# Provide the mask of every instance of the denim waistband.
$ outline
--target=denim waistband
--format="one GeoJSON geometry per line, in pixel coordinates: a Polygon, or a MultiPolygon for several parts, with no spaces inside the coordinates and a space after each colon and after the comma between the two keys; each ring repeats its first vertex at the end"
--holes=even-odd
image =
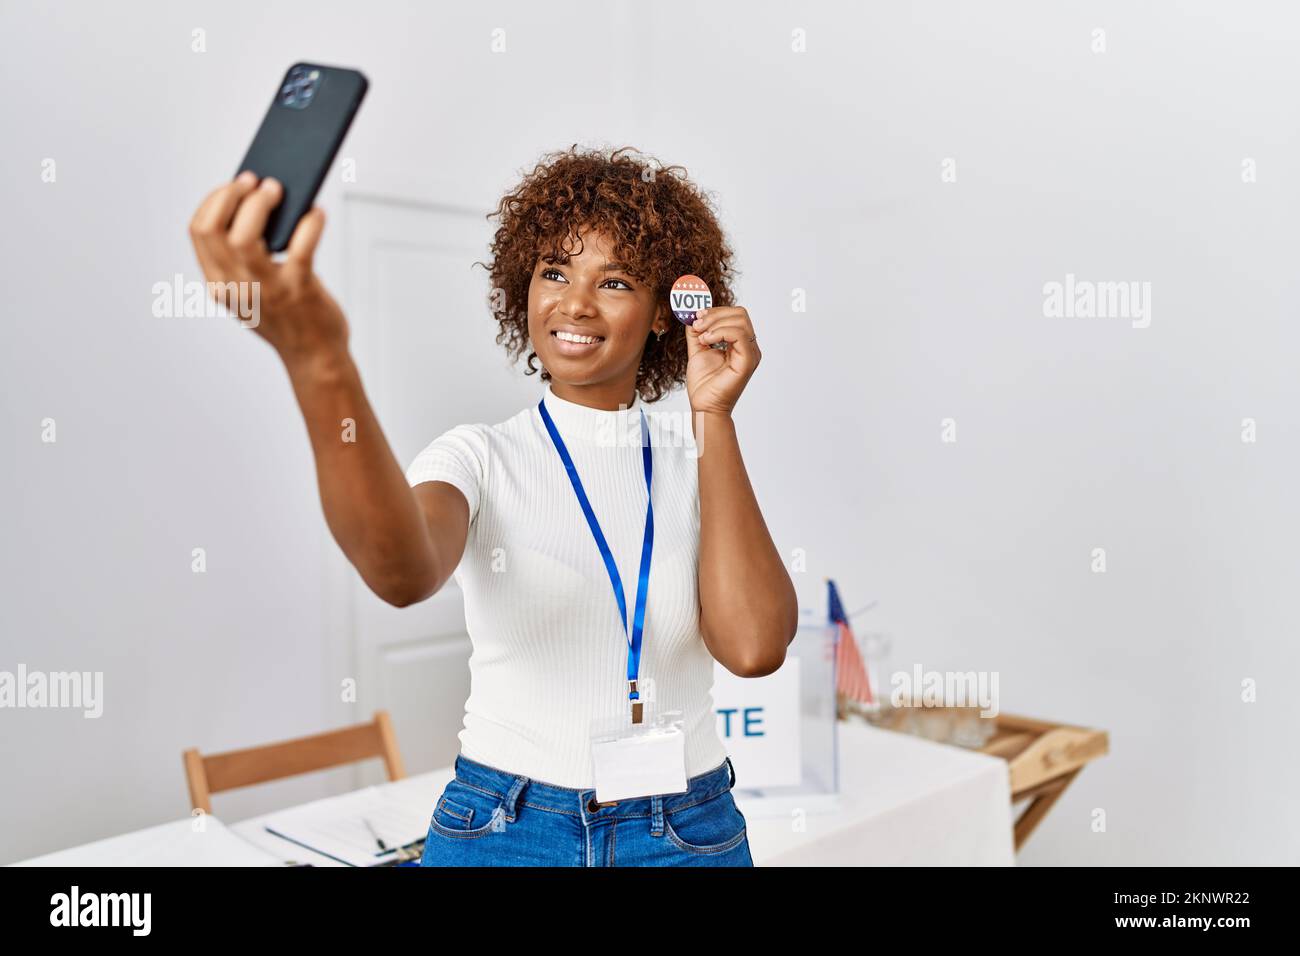
{"type": "Polygon", "coordinates": [[[735,782],[734,770],[729,757],[713,769],[689,778],[686,792],[624,799],[601,805],[594,811],[590,805],[595,799],[595,789],[580,789],[564,787],[509,772],[458,754],[454,763],[455,777],[461,782],[502,798],[507,819],[513,821],[517,804],[525,802],[535,808],[580,815],[586,818],[658,815],[668,813],[701,803],[731,789],[735,782]]]}

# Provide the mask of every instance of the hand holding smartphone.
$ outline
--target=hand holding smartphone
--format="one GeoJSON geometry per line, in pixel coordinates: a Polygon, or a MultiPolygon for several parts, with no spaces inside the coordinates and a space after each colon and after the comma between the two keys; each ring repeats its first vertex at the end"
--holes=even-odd
{"type": "Polygon", "coordinates": [[[276,349],[292,373],[303,367],[321,368],[346,358],[348,333],[345,315],[313,272],[313,257],[324,226],[324,212],[312,205],[369,84],[358,71],[300,63],[288,69],[234,180],[217,187],[202,203],[190,222],[190,236],[213,297],[233,312],[232,301],[256,303],[253,316],[240,317],[276,349]],[[283,263],[272,260],[272,252],[287,252],[283,263]]]}

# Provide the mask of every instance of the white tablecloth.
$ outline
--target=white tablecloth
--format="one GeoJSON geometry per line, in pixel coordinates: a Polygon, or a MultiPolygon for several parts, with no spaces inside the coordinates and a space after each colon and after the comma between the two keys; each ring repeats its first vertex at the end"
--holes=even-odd
{"type": "MultiPolygon", "coordinates": [[[[802,830],[787,816],[775,817],[746,812],[751,851],[756,865],[778,866],[941,865],[1014,865],[1008,766],[1005,760],[895,732],[877,729],[856,721],[840,723],[841,791],[836,812],[802,814],[802,830]]],[[[25,861],[26,865],[127,866],[134,865],[272,865],[285,860],[309,861],[318,866],[340,865],[266,832],[261,822],[274,813],[226,826],[209,815],[205,832],[195,833],[190,817],[25,861]]],[[[453,772],[451,766],[381,786],[399,789],[403,798],[427,815],[453,772]]],[[[745,796],[737,787],[736,802],[745,812],[745,796]]]]}
{"type": "Polygon", "coordinates": [[[202,822],[202,830],[195,830],[195,821],[189,817],[33,858],[14,865],[41,866],[127,867],[132,866],[281,866],[288,857],[261,849],[232,832],[219,820],[209,814],[202,822]]]}
{"type": "MultiPolygon", "coordinates": [[[[839,723],[840,773],[840,809],[834,813],[804,815],[806,830],[798,831],[789,817],[761,817],[747,813],[749,840],[756,865],[832,866],[969,865],[1015,865],[1008,765],[1003,759],[898,732],[874,728],[856,719],[839,723]]],[[[739,795],[736,800],[744,813],[746,806],[739,795]]]]}

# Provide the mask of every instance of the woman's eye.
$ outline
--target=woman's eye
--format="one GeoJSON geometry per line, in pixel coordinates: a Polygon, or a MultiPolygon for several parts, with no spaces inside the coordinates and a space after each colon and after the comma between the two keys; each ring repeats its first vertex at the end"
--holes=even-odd
{"type": "MultiPolygon", "coordinates": [[[[542,270],[540,274],[541,278],[552,278],[565,281],[564,276],[556,268],[549,267],[542,270]]],[[[625,290],[633,291],[632,286],[625,280],[614,278],[606,280],[606,283],[620,283],[625,290]]]]}

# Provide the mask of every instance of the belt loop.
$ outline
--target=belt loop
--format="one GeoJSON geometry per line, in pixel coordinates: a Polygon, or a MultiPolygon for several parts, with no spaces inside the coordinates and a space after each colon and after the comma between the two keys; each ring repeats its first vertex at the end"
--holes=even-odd
{"type": "Polygon", "coordinates": [[[728,787],[729,790],[734,788],[736,778],[733,765],[728,754],[726,761],[728,767],[730,779],[728,787]]]}
{"type": "Polygon", "coordinates": [[[663,834],[663,795],[653,795],[651,798],[651,836],[658,837],[663,834]]]}
{"type": "Polygon", "coordinates": [[[521,775],[516,775],[503,800],[503,807],[507,821],[513,823],[515,819],[515,805],[523,790],[529,781],[528,777],[521,775]]]}

